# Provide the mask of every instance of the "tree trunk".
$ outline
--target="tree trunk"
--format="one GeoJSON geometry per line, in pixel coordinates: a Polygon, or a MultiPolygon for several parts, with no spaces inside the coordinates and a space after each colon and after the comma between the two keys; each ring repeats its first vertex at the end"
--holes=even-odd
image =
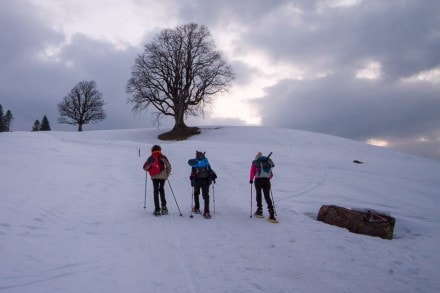
{"type": "Polygon", "coordinates": [[[328,224],[348,229],[350,232],[383,238],[384,239],[392,239],[395,222],[395,218],[369,210],[361,211],[352,210],[332,205],[323,205],[319,211],[317,220],[322,221],[328,224]]]}
{"type": "Polygon", "coordinates": [[[173,128],[173,131],[180,131],[188,129],[184,121],[184,108],[179,106],[177,110],[176,108],[176,112],[174,117],[175,119],[175,124],[173,128]]]}
{"type": "Polygon", "coordinates": [[[78,132],[82,132],[83,130],[83,125],[84,124],[80,123],[78,125],[78,132]]]}

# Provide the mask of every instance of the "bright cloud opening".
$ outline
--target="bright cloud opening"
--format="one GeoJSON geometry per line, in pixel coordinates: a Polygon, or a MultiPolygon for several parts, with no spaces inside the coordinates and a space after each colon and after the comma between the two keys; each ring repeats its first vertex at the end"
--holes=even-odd
{"type": "Polygon", "coordinates": [[[91,38],[108,42],[114,44],[117,49],[124,49],[128,46],[143,46],[142,41],[145,36],[145,32],[159,26],[174,26],[177,22],[176,12],[178,8],[167,1],[148,1],[144,2],[140,1],[119,1],[115,0],[99,1],[63,0],[61,5],[58,0],[28,0],[35,6],[42,9],[42,15],[56,31],[62,32],[66,37],[66,41],[69,42],[74,34],[79,33],[83,34],[91,38]]]}
{"type": "Polygon", "coordinates": [[[213,102],[213,106],[211,110],[211,114],[213,118],[219,118],[238,119],[249,125],[261,125],[261,118],[256,108],[249,105],[249,101],[263,97],[265,93],[264,89],[275,84],[280,80],[287,78],[292,79],[302,80],[305,74],[303,70],[287,63],[274,63],[268,55],[264,52],[253,49],[238,50],[234,44],[239,43],[238,41],[242,33],[246,32],[247,27],[238,27],[232,24],[230,26],[215,28],[211,31],[214,37],[219,50],[223,52],[229,61],[238,61],[246,64],[252,69],[253,75],[248,84],[234,85],[225,96],[219,97],[213,102]]]}
{"type": "Polygon", "coordinates": [[[409,77],[402,80],[404,82],[408,82],[412,83],[417,82],[427,82],[431,83],[436,84],[440,83],[440,67],[438,67],[433,69],[424,71],[409,77]]]}
{"type": "Polygon", "coordinates": [[[367,144],[383,147],[387,147],[389,144],[390,143],[384,140],[378,139],[376,139],[373,138],[366,141],[366,143],[369,143],[367,144]]]}
{"type": "Polygon", "coordinates": [[[330,7],[352,7],[357,5],[361,3],[363,1],[361,0],[329,0],[325,1],[328,2],[330,7]]]}
{"type": "Polygon", "coordinates": [[[372,80],[379,79],[381,76],[381,64],[378,62],[374,61],[369,63],[362,69],[357,71],[356,76],[356,78],[361,79],[368,79],[372,80]]]}

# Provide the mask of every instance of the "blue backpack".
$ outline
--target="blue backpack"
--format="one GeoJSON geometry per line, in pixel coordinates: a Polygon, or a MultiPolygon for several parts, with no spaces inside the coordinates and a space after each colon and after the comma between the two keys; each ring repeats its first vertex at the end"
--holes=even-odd
{"type": "Polygon", "coordinates": [[[205,157],[204,153],[200,152],[197,152],[197,154],[196,159],[189,159],[188,163],[193,169],[195,176],[195,178],[200,179],[209,178],[211,175],[211,168],[207,158],[205,157]]]}
{"type": "Polygon", "coordinates": [[[196,178],[200,179],[203,178],[208,178],[210,175],[210,166],[208,160],[205,158],[202,159],[198,160],[197,159],[197,163],[195,167],[196,168],[196,172],[195,174],[196,178]]]}

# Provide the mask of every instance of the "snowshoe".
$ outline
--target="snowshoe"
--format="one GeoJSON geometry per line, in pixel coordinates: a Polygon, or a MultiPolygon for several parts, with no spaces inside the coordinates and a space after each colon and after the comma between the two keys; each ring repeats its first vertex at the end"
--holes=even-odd
{"type": "Polygon", "coordinates": [[[279,223],[277,219],[272,215],[273,216],[268,217],[268,221],[271,223],[279,223]]]}
{"type": "Polygon", "coordinates": [[[200,209],[193,208],[192,211],[193,213],[197,214],[201,214],[201,213],[200,209]]]}
{"type": "Polygon", "coordinates": [[[257,209],[257,210],[254,215],[258,218],[264,218],[263,213],[264,212],[260,209],[257,209]]]}
{"type": "Polygon", "coordinates": [[[161,210],[160,209],[156,209],[155,211],[154,209],[153,215],[156,216],[161,216],[161,210]]]}
{"type": "Polygon", "coordinates": [[[205,212],[203,215],[204,218],[207,219],[211,219],[211,214],[209,212],[205,212]]]}
{"type": "Polygon", "coordinates": [[[162,215],[167,215],[168,214],[168,210],[166,206],[164,207],[162,207],[161,212],[162,215]]]}

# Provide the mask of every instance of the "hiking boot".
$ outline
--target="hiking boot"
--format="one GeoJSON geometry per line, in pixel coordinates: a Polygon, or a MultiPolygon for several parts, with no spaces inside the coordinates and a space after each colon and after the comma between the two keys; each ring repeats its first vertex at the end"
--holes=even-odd
{"type": "Polygon", "coordinates": [[[201,213],[200,209],[194,208],[192,209],[193,213],[197,214],[201,214],[201,213]]]}
{"type": "Polygon", "coordinates": [[[153,213],[153,215],[157,216],[161,216],[161,210],[159,209],[155,209],[153,213]]]}
{"type": "Polygon", "coordinates": [[[208,212],[204,212],[203,217],[206,219],[211,219],[211,214],[208,212]]]}
{"type": "Polygon", "coordinates": [[[168,214],[168,210],[166,206],[163,206],[161,210],[162,215],[164,215],[168,214]]]}
{"type": "Polygon", "coordinates": [[[269,222],[274,223],[278,223],[278,220],[275,218],[274,213],[271,213],[268,219],[269,222]]]}
{"type": "Polygon", "coordinates": [[[259,218],[263,218],[264,216],[263,217],[263,213],[262,209],[257,209],[257,210],[254,215],[259,218]]]}

